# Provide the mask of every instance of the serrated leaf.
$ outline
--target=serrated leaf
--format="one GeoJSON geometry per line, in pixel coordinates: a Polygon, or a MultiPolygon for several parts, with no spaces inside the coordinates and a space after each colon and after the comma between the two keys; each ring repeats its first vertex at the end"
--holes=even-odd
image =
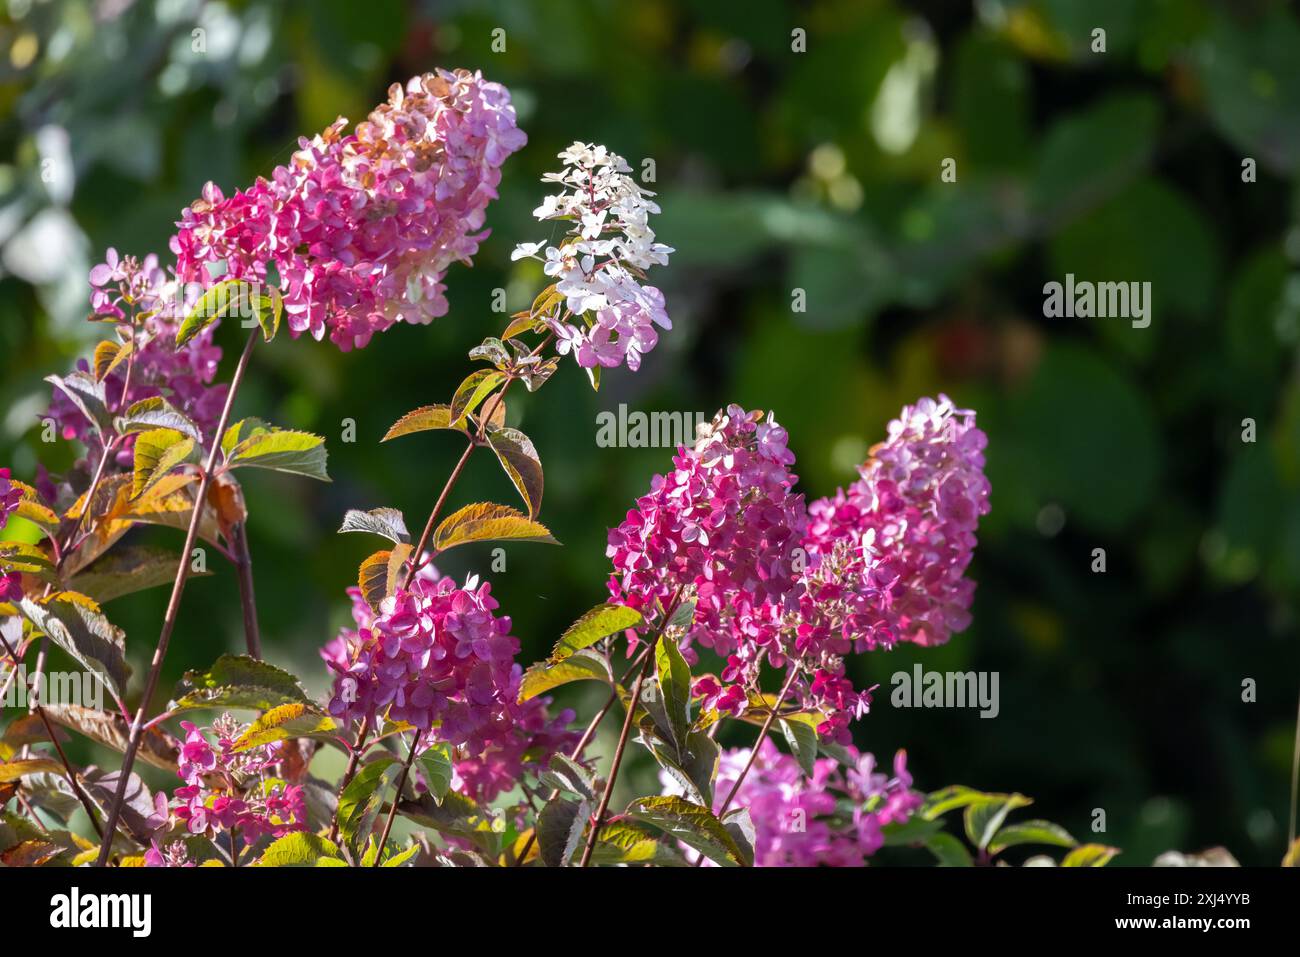
{"type": "Polygon", "coordinates": [[[384,860],[380,866],[386,868],[401,867],[419,852],[420,848],[418,844],[411,844],[408,848],[384,860]]]}
{"type": "Polygon", "coordinates": [[[398,543],[392,549],[375,552],[361,563],[358,574],[358,583],[363,597],[372,609],[378,609],[380,603],[397,589],[403,567],[413,552],[413,547],[405,543],[398,543]]]}
{"type": "Polygon", "coordinates": [[[401,511],[393,508],[383,507],[365,511],[350,509],[345,515],[338,533],[355,532],[367,532],[380,535],[398,544],[410,542],[410,536],[401,511]]]}
{"type": "Polygon", "coordinates": [[[505,381],[505,376],[502,372],[492,369],[481,369],[469,374],[457,389],[450,404],[450,417],[453,422],[459,423],[468,415],[474,412],[482,401],[495,389],[505,381]]]}
{"type": "Polygon", "coordinates": [[[1070,851],[1061,862],[1061,867],[1104,867],[1119,853],[1119,849],[1112,847],[1096,844],[1083,844],[1070,851]]]}
{"type": "Polygon", "coordinates": [[[130,671],[124,656],[125,633],[110,623],[93,600],[76,592],[64,591],[41,601],[25,596],[16,604],[19,610],[37,629],[70,655],[104,684],[115,700],[121,700],[130,671]]]}
{"type": "Polygon", "coordinates": [[[89,373],[77,371],[62,377],[55,375],[46,376],[44,381],[48,382],[65,394],[79,410],[98,434],[103,436],[112,434],[113,417],[108,408],[103,383],[98,381],[89,373]]]}
{"type": "Polygon", "coordinates": [[[818,752],[818,736],[815,729],[803,722],[780,718],[779,724],[789,746],[805,775],[812,777],[815,772],[815,764],[818,752]]]}
{"type": "Polygon", "coordinates": [[[175,467],[191,459],[196,448],[195,440],[170,427],[149,430],[138,435],[135,442],[132,492],[130,497],[137,498],[162,479],[175,467]]]}
{"type": "Polygon", "coordinates": [[[34,492],[30,491],[30,486],[25,486],[16,481],[10,481],[14,486],[23,488],[23,495],[13,513],[37,526],[47,537],[53,540],[59,531],[60,519],[56,512],[38,500],[34,492]]]}
{"type": "Polygon", "coordinates": [[[260,418],[254,417],[249,417],[239,421],[228,427],[222,437],[221,446],[222,455],[228,458],[232,450],[241,442],[257,434],[271,432],[274,428],[260,418]]]}
{"type": "Polygon", "coordinates": [[[340,796],[338,810],[339,835],[351,845],[360,835],[369,831],[388,785],[395,782],[402,765],[391,754],[381,754],[362,766],[340,796]]]}
{"type": "Polygon", "coordinates": [[[939,832],[926,839],[925,846],[936,858],[940,866],[951,867],[969,867],[974,865],[970,854],[957,838],[945,832],[939,832]]]}
{"type": "Polygon", "coordinates": [[[0,570],[18,572],[37,575],[52,581],[54,577],[55,566],[50,556],[38,546],[23,542],[13,541],[0,542],[0,570]]]}
{"type": "Polygon", "coordinates": [[[477,503],[465,507],[445,519],[434,533],[433,547],[438,553],[459,545],[479,541],[513,541],[558,544],[546,527],[526,517],[516,509],[492,503],[477,503]]]}
{"type": "Polygon", "coordinates": [[[680,754],[684,749],[691,722],[690,711],[690,669],[674,639],[662,635],[657,641],[655,651],[656,677],[673,740],[680,754]]]}
{"type": "Polygon", "coordinates": [[[42,773],[63,774],[65,769],[59,762],[48,758],[32,758],[0,763],[0,783],[7,783],[18,780],[27,775],[42,773]]]}
{"type": "Polygon", "coordinates": [[[998,795],[999,800],[992,802],[978,802],[967,806],[964,815],[965,829],[970,842],[981,850],[985,849],[1005,820],[1006,816],[1011,810],[1031,804],[1032,800],[1018,794],[998,795]]]}
{"type": "Polygon", "coordinates": [[[720,750],[715,741],[702,731],[696,730],[687,735],[685,747],[676,754],[671,753],[657,741],[642,738],[663,770],[682,790],[685,796],[693,803],[708,807],[712,807],[720,755],[720,750]]]}
{"type": "Polygon", "coordinates": [[[96,380],[101,382],[132,354],[134,347],[133,340],[123,343],[112,340],[104,340],[97,344],[93,353],[92,366],[96,380]]]}
{"type": "Polygon", "coordinates": [[[519,701],[523,702],[562,685],[579,680],[599,680],[612,686],[614,679],[607,662],[600,656],[587,651],[580,651],[558,662],[540,662],[527,669],[522,680],[519,693],[519,701]]]}
{"type": "Polygon", "coordinates": [[[540,511],[544,486],[544,477],[540,459],[532,442],[524,433],[512,428],[487,428],[486,438],[508,476],[520,494],[528,510],[529,517],[535,519],[540,511]]]}
{"type": "Polygon", "coordinates": [[[338,723],[311,705],[303,703],[287,703],[267,710],[252,723],[232,745],[233,752],[241,752],[277,741],[298,737],[325,738],[337,731],[338,723]]]}
{"type": "Polygon", "coordinates": [[[674,796],[660,796],[637,799],[628,808],[629,815],[659,828],[723,866],[745,866],[746,862],[743,852],[722,822],[707,808],[674,796]]]}
{"type": "Polygon", "coordinates": [[[566,755],[557,753],[552,756],[545,771],[539,775],[540,780],[554,789],[568,792],[577,797],[595,801],[596,793],[595,778],[591,772],[566,755]]]}
{"type": "Polygon", "coordinates": [[[220,656],[208,670],[187,671],[178,687],[168,710],[179,712],[200,708],[243,709],[266,711],[284,704],[311,704],[310,699],[295,676],[266,662],[247,655],[227,655],[220,656]]]}
{"type": "Polygon", "coordinates": [[[538,815],[536,830],[540,856],[547,867],[561,867],[568,866],[586,829],[591,806],[587,799],[575,801],[562,796],[557,796],[546,803],[538,815]]]}
{"type": "Polygon", "coordinates": [[[179,325],[176,336],[177,349],[184,345],[212,324],[225,317],[242,312],[252,293],[252,288],[245,280],[227,279],[214,284],[198,299],[188,315],[179,325]]]}
{"type": "Polygon", "coordinates": [[[441,743],[429,747],[417,757],[418,766],[428,788],[435,801],[442,801],[450,791],[454,770],[449,746],[441,743]]]}
{"type": "MultiPolygon", "coordinates": [[[[70,587],[89,596],[101,604],[126,595],[173,582],[176,575],[180,554],[161,547],[146,545],[127,545],[114,550],[68,581],[70,587]]],[[[190,577],[210,576],[210,571],[190,571],[190,577]]]]}
{"type": "Polygon", "coordinates": [[[609,602],[594,607],[569,626],[554,647],[550,657],[552,663],[561,661],[578,651],[588,647],[605,638],[641,624],[644,619],[639,611],[620,604],[609,602]]]}
{"type": "Polygon", "coordinates": [[[424,431],[439,430],[465,431],[463,424],[457,424],[453,418],[449,406],[436,404],[418,408],[405,414],[388,430],[381,440],[383,442],[406,435],[424,431]]]}
{"type": "Polygon", "coordinates": [[[277,839],[269,845],[257,862],[255,866],[272,867],[300,867],[345,866],[338,847],[332,842],[315,834],[304,832],[294,832],[277,839]]]}
{"type": "Polygon", "coordinates": [[[935,820],[950,811],[973,804],[993,804],[1005,799],[1007,795],[985,793],[962,785],[953,785],[927,795],[925,802],[917,813],[926,820],[935,820]]]}
{"type": "Polygon", "coordinates": [[[176,431],[197,441],[201,441],[201,434],[193,421],[160,396],[155,396],[136,401],[121,416],[120,430],[124,433],[142,432],[157,429],[168,429],[176,431]]]}
{"type": "Polygon", "coordinates": [[[687,866],[687,861],[675,847],[656,837],[653,833],[629,821],[609,822],[603,827],[592,854],[591,863],[600,866],[620,864],[635,864],[659,866],[687,866]]]}
{"type": "Polygon", "coordinates": [[[988,845],[989,853],[995,855],[1012,846],[1027,844],[1044,844],[1063,847],[1075,847],[1078,843],[1064,828],[1045,820],[1031,820],[1006,826],[1000,829],[988,845]]]}
{"type": "MultiPolygon", "coordinates": [[[[113,711],[106,711],[75,705],[46,704],[44,708],[46,715],[53,721],[123,754],[128,744],[129,725],[123,716],[113,711]]],[[[176,773],[179,742],[160,726],[155,725],[145,730],[138,753],[138,758],[153,766],[172,773],[176,773]]]]}
{"type": "Polygon", "coordinates": [[[326,471],[327,455],[323,437],[304,432],[281,429],[272,429],[268,431],[259,431],[242,440],[230,450],[226,460],[230,468],[255,467],[304,476],[322,481],[331,481],[326,471]]]}

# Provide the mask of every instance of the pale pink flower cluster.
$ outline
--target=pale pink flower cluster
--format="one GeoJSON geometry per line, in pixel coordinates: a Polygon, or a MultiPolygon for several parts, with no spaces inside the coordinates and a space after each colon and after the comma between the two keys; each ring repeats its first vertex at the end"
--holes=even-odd
{"type": "Polygon", "coordinates": [[[658,345],[657,327],[671,329],[663,295],[657,288],[641,283],[645,271],[654,265],[666,265],[672,248],[657,242],[648,217],[660,211],[650,192],[637,184],[625,159],[601,146],[577,142],[559,154],[565,169],[544,175],[543,181],[561,184],[561,192],[548,196],[534,212],[537,219],[571,221],[575,225],[558,246],[537,242],[518,244],[512,259],[531,258],[542,260],[544,273],[556,282],[556,291],[565,298],[566,314],[545,317],[561,355],[571,353],[583,368],[626,366],[636,372],[644,355],[658,345]]]}
{"type": "Polygon", "coordinates": [[[528,771],[543,767],[552,754],[571,745],[574,736],[566,730],[574,715],[567,710],[552,718],[546,711],[547,699],[517,700],[523,672],[515,660],[520,644],[510,633],[511,619],[494,615],[499,604],[490,596],[490,585],[471,577],[462,588],[426,565],[410,586],[385,599],[377,614],[364,602],[359,589],[349,589],[356,629],[345,629],[323,649],[322,656],[335,675],[329,712],[346,721],[383,715],[394,721],[405,721],[428,733],[427,739],[456,745],[453,787],[477,800],[490,801],[528,771]]]}
{"type": "Polygon", "coordinates": [[[606,553],[614,566],[608,589],[615,600],[642,611],[648,632],[673,603],[695,602],[693,619],[685,641],[702,645],[729,659],[729,671],[739,672],[775,638],[779,621],[772,609],[792,610],[797,596],[797,552],[804,521],[803,497],[791,491],[797,477],[788,471],[795,458],[787,447],[787,434],[774,419],[731,405],[703,427],[693,448],[679,447],[671,474],[653,477],[650,492],[640,498],[623,523],[609,532],[606,553]]]}
{"type": "Polygon", "coordinates": [[[818,647],[840,655],[905,641],[927,646],[942,644],[969,625],[975,583],[964,575],[975,549],[978,519],[989,511],[989,482],[984,474],[986,435],[975,426],[975,412],[956,408],[946,395],[936,400],[924,397],[889,424],[887,440],[873,448],[871,457],[860,469],[861,478],[846,490],[811,504],[804,546],[810,556],[806,612],[797,641],[800,650],[818,647]]]}
{"type": "Polygon", "coordinates": [[[181,722],[186,734],[179,757],[178,774],[186,783],[174,791],[170,802],[162,792],[155,795],[155,812],[148,821],[158,831],[146,856],[146,866],[183,866],[190,862],[174,842],[163,846],[159,843],[176,830],[217,840],[218,835],[230,835],[221,845],[238,849],[251,846],[262,837],[278,838],[292,832],[308,830],[307,813],[302,787],[279,780],[273,772],[280,759],[279,742],[243,751],[234,751],[237,740],[247,728],[225,713],[208,728],[200,728],[190,722],[181,722]],[[208,734],[216,738],[215,747],[208,734]]]}
{"type": "Polygon", "coordinates": [[[211,182],[184,215],[171,242],[181,279],[207,287],[226,277],[279,287],[290,331],[330,338],[341,350],[364,347],[373,335],[400,321],[423,324],[447,312],[443,276],[452,262],[471,260],[484,236],[485,207],[496,197],[502,162],[525,143],[506,89],[474,72],[438,70],[390,88],[389,98],[349,135],[343,118],[309,141],[304,138],[289,164],[228,197],[211,182]]]}
{"type": "MultiPolygon", "coordinates": [[[[160,266],[156,255],[120,257],[115,249],[108,248],[104,263],[95,266],[90,272],[92,319],[114,321],[133,328],[134,353],[103,380],[104,400],[109,410],[118,414],[138,400],[161,395],[193,421],[206,436],[218,421],[228,388],[223,384],[213,385],[222,350],[212,342],[213,327],[209,327],[178,349],[175,344],[176,327],[198,295],[198,290],[179,283],[160,266]]],[[[103,442],[85,416],[64,392],[55,388],[50,407],[43,417],[54,419],[63,438],[85,444],[92,463],[98,461],[103,442]]],[[[133,461],[134,435],[119,439],[112,465],[118,469],[130,469],[133,461]]],[[[76,371],[86,376],[92,375],[89,361],[81,358],[76,365],[76,371]]]]}
{"type": "MultiPolygon", "coordinates": [[[[923,802],[923,795],[913,789],[904,751],[896,753],[892,775],[877,770],[874,756],[847,747],[852,766],[842,766],[833,758],[817,758],[812,776],[805,776],[794,756],[780,752],[770,738],[765,738],[731,805],[748,809],[755,828],[755,867],[860,867],[884,845],[883,827],[906,822],[923,802]]],[[[718,812],[749,759],[749,749],[725,750],[720,759],[714,810],[718,812]]],[[[674,782],[665,775],[663,779],[667,793],[676,793],[674,782]]]]}
{"type": "Polygon", "coordinates": [[[824,716],[817,731],[825,738],[848,744],[850,722],[868,711],[871,690],[859,691],[845,675],[845,656],[908,641],[933,646],[968,625],[974,583],[964,576],[976,543],[977,519],[988,511],[989,484],[983,473],[986,437],[974,424],[974,414],[941,397],[905,408],[849,490],[804,509],[802,496],[796,495],[785,431],[734,406],[718,416],[693,449],[679,449],[673,474],[653,478],[651,490],[610,534],[607,552],[614,566],[609,589],[616,600],[645,612],[649,629],[674,596],[698,601],[683,643],[710,647],[726,661],[721,674],[699,676],[693,690],[706,707],[737,715],[749,707],[765,664],[794,671],[789,701],[824,716]]]}

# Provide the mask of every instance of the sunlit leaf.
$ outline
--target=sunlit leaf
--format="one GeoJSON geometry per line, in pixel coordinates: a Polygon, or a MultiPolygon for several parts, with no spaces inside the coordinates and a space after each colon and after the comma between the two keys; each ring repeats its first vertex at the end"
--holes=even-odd
{"type": "Polygon", "coordinates": [[[546,527],[528,518],[517,510],[506,506],[490,503],[477,503],[461,509],[443,521],[434,533],[433,542],[435,550],[440,552],[459,545],[479,541],[500,541],[505,540],[559,544],[546,527]]]}

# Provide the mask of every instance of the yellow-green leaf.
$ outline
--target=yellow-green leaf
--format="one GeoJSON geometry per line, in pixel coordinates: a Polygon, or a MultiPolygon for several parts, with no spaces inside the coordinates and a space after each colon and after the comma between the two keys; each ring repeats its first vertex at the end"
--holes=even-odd
{"type": "Polygon", "coordinates": [[[391,439],[418,432],[433,430],[442,430],[465,431],[464,426],[453,421],[449,406],[438,404],[421,407],[405,414],[390,428],[380,442],[385,442],[391,439]]]}
{"type": "Polygon", "coordinates": [[[491,503],[477,503],[461,509],[443,521],[434,534],[434,548],[439,552],[470,542],[507,540],[559,544],[546,527],[510,507],[491,503]]]}
{"type": "Polygon", "coordinates": [[[159,428],[144,432],[137,436],[134,449],[133,481],[131,498],[138,498],[174,468],[190,459],[196,448],[195,440],[172,428],[159,428]]]}

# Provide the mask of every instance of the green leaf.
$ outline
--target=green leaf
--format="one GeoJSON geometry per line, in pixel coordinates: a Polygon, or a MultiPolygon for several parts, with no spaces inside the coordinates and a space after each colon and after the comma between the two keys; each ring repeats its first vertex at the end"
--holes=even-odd
{"type": "Polygon", "coordinates": [[[417,854],[420,849],[419,845],[413,843],[406,849],[384,860],[380,866],[385,868],[396,867],[401,867],[408,861],[417,854]]]}
{"type": "Polygon", "coordinates": [[[396,544],[408,543],[411,539],[404,520],[403,513],[398,509],[382,507],[366,511],[351,509],[347,511],[339,532],[367,532],[377,534],[389,539],[396,544]]]}
{"type": "Polygon", "coordinates": [[[107,406],[104,384],[96,380],[91,374],[78,371],[63,377],[55,375],[46,376],[44,380],[62,392],[69,398],[99,435],[103,436],[112,435],[113,417],[107,406]]]}
{"type": "Polygon", "coordinates": [[[653,740],[643,737],[643,741],[662,768],[682,789],[688,799],[693,803],[708,807],[712,807],[720,753],[719,748],[715,741],[702,731],[692,731],[687,737],[685,747],[677,754],[672,754],[653,740]]]}
{"type": "Polygon", "coordinates": [[[257,296],[252,296],[252,288],[245,280],[227,279],[212,285],[196,302],[194,306],[178,328],[176,336],[177,349],[184,345],[216,321],[231,315],[239,315],[252,306],[255,311],[257,296]]]}
{"type": "Polygon", "coordinates": [[[916,815],[903,822],[888,824],[881,828],[885,846],[907,846],[924,845],[934,835],[943,829],[943,821],[928,821],[916,815]]]}
{"type": "Polygon", "coordinates": [[[544,481],[542,465],[533,443],[524,433],[512,428],[487,428],[486,433],[487,440],[507,474],[525,502],[530,518],[536,518],[540,511],[543,493],[544,481]]]}
{"type": "Polygon", "coordinates": [[[815,764],[819,746],[817,731],[807,723],[781,718],[779,724],[793,755],[806,775],[811,777],[815,772],[815,764]]]}
{"type": "Polygon", "coordinates": [[[330,481],[326,468],[327,454],[323,437],[292,430],[272,429],[256,432],[233,447],[227,456],[227,463],[231,468],[248,466],[301,475],[322,481],[330,481]]]}
{"type": "Polygon", "coordinates": [[[662,635],[657,642],[655,652],[656,676],[673,739],[680,753],[684,748],[691,723],[690,710],[690,668],[681,653],[675,640],[662,635]]]}
{"type": "Polygon", "coordinates": [[[518,700],[522,702],[560,686],[578,680],[598,680],[613,686],[614,680],[608,664],[603,657],[588,651],[580,651],[558,662],[540,662],[527,669],[522,680],[518,700]]]}
{"type": "Polygon", "coordinates": [[[1062,867],[1104,867],[1119,853],[1119,849],[1097,844],[1083,844],[1070,851],[1061,862],[1062,867]]]}
{"type": "Polygon", "coordinates": [[[927,795],[926,800],[917,813],[926,820],[934,820],[952,810],[962,808],[972,804],[993,804],[1006,799],[1009,795],[991,794],[960,785],[953,785],[927,795]]]}
{"type": "Polygon", "coordinates": [[[176,409],[162,396],[154,396],[137,401],[129,406],[120,419],[120,431],[126,434],[157,429],[171,429],[201,443],[202,437],[195,423],[183,413],[176,409]]]}
{"type": "Polygon", "coordinates": [[[311,705],[310,699],[295,676],[270,664],[247,655],[227,655],[220,656],[207,671],[197,670],[186,672],[168,709],[179,712],[198,708],[241,709],[267,711],[285,704],[311,705]]]}
{"type": "Polygon", "coordinates": [[[125,633],[110,623],[92,599],[75,591],[59,592],[42,602],[25,596],[17,604],[21,614],[103,683],[116,700],[121,700],[130,671],[124,656],[125,633]]]}
{"type": "Polygon", "coordinates": [[[440,743],[428,748],[418,756],[417,761],[420,771],[431,794],[435,800],[441,802],[450,790],[453,773],[453,767],[450,746],[440,743]]]}
{"type": "Polygon", "coordinates": [[[555,789],[568,792],[580,798],[594,800],[596,796],[595,780],[592,773],[564,754],[555,754],[551,758],[547,769],[539,775],[541,782],[555,789]]]}
{"type": "MultiPolygon", "coordinates": [[[[161,547],[149,545],[124,545],[100,558],[69,581],[70,588],[87,595],[101,604],[122,596],[173,582],[181,559],[180,554],[161,547]]],[[[190,578],[211,575],[210,571],[205,570],[200,572],[190,571],[190,578]]]]}
{"type": "Polygon", "coordinates": [[[278,867],[300,867],[345,866],[338,847],[330,841],[317,835],[306,832],[296,832],[284,836],[276,840],[268,847],[257,862],[257,866],[278,867]]]}
{"type": "Polygon", "coordinates": [[[322,740],[331,737],[337,732],[338,726],[334,720],[313,706],[305,703],[287,703],[267,710],[252,723],[232,745],[232,751],[241,752],[281,740],[299,737],[308,737],[322,740]]]}
{"type": "Polygon", "coordinates": [[[273,340],[280,326],[283,308],[283,300],[278,290],[271,288],[269,294],[254,293],[251,297],[254,315],[263,334],[264,341],[269,342],[273,340]]]}
{"type": "Polygon", "coordinates": [[[0,568],[6,571],[13,571],[37,575],[51,581],[55,580],[55,566],[50,556],[38,546],[24,542],[7,541],[0,543],[0,568]]]}
{"type": "Polygon", "coordinates": [[[1018,794],[997,796],[1001,799],[994,802],[979,802],[968,805],[965,810],[964,819],[966,833],[971,843],[981,850],[985,849],[1004,822],[1007,815],[1011,810],[1031,804],[1032,800],[1018,794]]]}
{"type": "Polygon", "coordinates": [[[382,438],[381,442],[413,433],[432,430],[440,430],[467,431],[452,418],[450,407],[439,404],[421,407],[405,414],[392,426],[382,438]]]}
{"type": "Polygon", "coordinates": [[[674,796],[644,797],[632,802],[627,811],[631,816],[659,828],[723,866],[745,866],[744,854],[724,825],[709,809],[674,796]]]}
{"type": "Polygon", "coordinates": [[[957,838],[945,832],[940,832],[931,836],[925,843],[926,848],[934,855],[940,866],[951,867],[969,867],[974,865],[970,854],[957,838]]]}
{"type": "Polygon", "coordinates": [[[528,518],[513,508],[491,503],[477,503],[465,507],[445,519],[434,533],[434,550],[441,552],[459,545],[479,541],[501,541],[505,540],[558,544],[546,527],[528,518]]]}
{"type": "Polygon", "coordinates": [[[580,650],[586,648],[607,637],[639,625],[643,620],[641,613],[629,607],[611,602],[596,606],[582,616],[567,629],[553,648],[550,659],[552,663],[561,661],[580,650]]]}
{"type": "Polygon", "coordinates": [[[273,427],[260,418],[254,417],[248,417],[229,426],[222,437],[221,446],[222,455],[228,458],[232,450],[241,442],[256,434],[272,431],[273,427]]]}
{"type": "Polygon", "coordinates": [[[600,866],[623,864],[636,864],[660,866],[687,866],[687,862],[676,847],[660,839],[650,831],[630,821],[616,821],[604,825],[593,851],[591,863],[600,866]]]}
{"type": "Polygon", "coordinates": [[[177,466],[194,458],[196,447],[195,440],[174,429],[159,428],[140,433],[136,439],[134,449],[133,481],[131,499],[138,498],[177,466]]]}
{"type": "Polygon", "coordinates": [[[368,831],[382,802],[383,792],[390,783],[394,783],[400,772],[401,765],[395,757],[389,754],[381,754],[361,767],[340,796],[338,810],[339,834],[347,843],[354,843],[358,836],[368,831]]]}
{"type": "Polygon", "coordinates": [[[563,867],[569,864],[586,829],[591,805],[588,800],[573,801],[560,795],[545,804],[538,816],[536,830],[540,856],[547,867],[563,867]]]}
{"type": "Polygon", "coordinates": [[[1077,846],[1077,841],[1062,827],[1046,820],[1031,820],[1006,826],[1000,829],[988,844],[988,851],[995,856],[1008,847],[1025,844],[1044,844],[1071,848],[1077,846]]]}
{"type": "Polygon", "coordinates": [[[450,417],[453,422],[460,423],[470,414],[474,412],[482,401],[495,389],[505,381],[505,376],[502,372],[491,369],[481,369],[469,374],[457,389],[450,405],[450,417]]]}

